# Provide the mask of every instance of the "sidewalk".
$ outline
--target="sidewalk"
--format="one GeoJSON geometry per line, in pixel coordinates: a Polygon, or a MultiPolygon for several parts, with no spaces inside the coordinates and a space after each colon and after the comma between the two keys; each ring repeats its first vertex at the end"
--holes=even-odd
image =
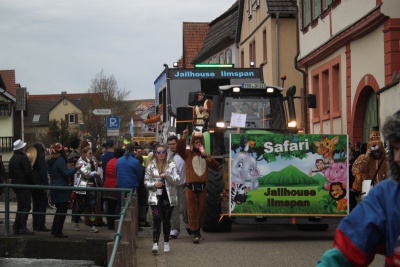
{"type": "MultiPolygon", "coordinates": [[[[70,237],[66,238],[55,238],[51,236],[50,232],[37,232],[33,235],[28,236],[22,235],[13,235],[12,226],[15,217],[15,213],[10,213],[10,221],[9,238],[40,239],[41,242],[55,242],[55,240],[59,242],[76,241],[83,240],[81,239],[96,241],[104,240],[107,242],[112,242],[114,238],[115,232],[114,230],[110,230],[106,227],[98,227],[99,233],[89,233],[89,227],[81,223],[80,226],[80,231],[74,231],[74,225],[71,221],[71,216],[67,216],[64,226],[64,233],[70,237]]],[[[148,227],[138,232],[136,256],[137,254],[137,265],[141,267],[151,267],[155,266],[162,267],[164,260],[163,261],[164,256],[162,251],[156,256],[151,253],[152,241],[152,231],[150,227],[148,227]]],[[[5,214],[0,212],[0,219],[4,221],[0,225],[0,237],[5,238],[5,214]]],[[[54,215],[46,215],[46,224],[47,228],[51,228],[54,215]]],[[[10,211],[16,211],[17,203],[15,202],[10,202],[10,211]]],[[[29,215],[27,227],[32,231],[32,215],[29,215]]],[[[3,200],[0,204],[0,211],[4,212],[5,210],[4,204],[3,200]]],[[[48,208],[47,213],[55,213],[55,210],[48,208]]],[[[68,213],[72,213],[70,209],[68,213]]],[[[105,218],[103,218],[104,222],[105,218]]]]}

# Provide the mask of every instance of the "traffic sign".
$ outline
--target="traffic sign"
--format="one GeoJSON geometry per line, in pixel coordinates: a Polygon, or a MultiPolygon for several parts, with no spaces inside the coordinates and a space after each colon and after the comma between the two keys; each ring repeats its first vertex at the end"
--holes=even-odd
{"type": "Polygon", "coordinates": [[[106,119],[106,125],[107,129],[119,129],[120,127],[120,120],[119,116],[107,116],[106,119]]]}
{"type": "Polygon", "coordinates": [[[107,129],[107,136],[119,136],[119,131],[120,133],[119,129],[107,129]]]}
{"type": "Polygon", "coordinates": [[[266,84],[264,83],[242,83],[242,88],[245,89],[266,89],[266,84]]]}
{"type": "Polygon", "coordinates": [[[111,115],[111,109],[94,109],[93,112],[93,114],[98,115],[111,115]]]}

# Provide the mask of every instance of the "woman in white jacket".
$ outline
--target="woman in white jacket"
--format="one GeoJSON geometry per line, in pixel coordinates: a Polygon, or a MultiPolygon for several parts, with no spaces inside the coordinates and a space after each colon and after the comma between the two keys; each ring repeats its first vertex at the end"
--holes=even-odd
{"type": "Polygon", "coordinates": [[[171,227],[170,220],[173,209],[177,204],[177,193],[176,186],[179,185],[180,178],[177,172],[175,163],[167,160],[167,148],[163,145],[157,145],[151,159],[149,164],[146,169],[145,178],[145,185],[149,192],[148,205],[152,208],[153,222],[153,244],[152,253],[158,253],[158,243],[161,232],[161,221],[163,225],[164,245],[164,252],[170,252],[169,239],[169,235],[171,227]]]}
{"type": "MultiPolygon", "coordinates": [[[[92,149],[89,147],[85,147],[81,152],[81,156],[76,163],[82,165],[82,167],[75,175],[74,187],[101,187],[102,183],[100,175],[96,170],[97,168],[96,164],[92,159],[92,149]]],[[[75,191],[77,204],[77,208],[76,213],[81,215],[85,210],[89,213],[95,214],[96,200],[97,196],[95,191],[75,191]]],[[[94,221],[95,217],[91,215],[89,219],[90,233],[98,233],[99,231],[95,226],[94,221]]],[[[80,216],[74,216],[74,230],[79,231],[79,222],[80,216]]]]}

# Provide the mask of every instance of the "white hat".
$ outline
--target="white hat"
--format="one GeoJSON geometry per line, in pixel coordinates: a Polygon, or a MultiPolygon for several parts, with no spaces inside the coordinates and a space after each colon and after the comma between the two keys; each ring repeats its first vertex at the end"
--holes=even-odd
{"type": "Polygon", "coordinates": [[[12,150],[16,151],[14,150],[19,150],[25,147],[26,145],[27,144],[23,142],[19,139],[17,140],[13,143],[14,149],[12,150]]]}

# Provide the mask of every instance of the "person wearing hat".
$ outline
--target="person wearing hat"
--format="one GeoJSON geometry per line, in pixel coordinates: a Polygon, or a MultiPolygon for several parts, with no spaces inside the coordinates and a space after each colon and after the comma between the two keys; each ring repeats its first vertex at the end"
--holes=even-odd
{"type": "Polygon", "coordinates": [[[114,150],[115,152],[114,140],[110,139],[103,145],[105,145],[106,151],[100,158],[100,162],[99,165],[102,169],[103,173],[103,181],[107,180],[106,179],[106,167],[108,162],[113,158],[114,158],[114,150]]]}
{"type": "Polygon", "coordinates": [[[190,230],[194,235],[193,243],[198,244],[203,238],[200,233],[202,227],[205,214],[208,174],[208,169],[210,168],[215,171],[218,171],[219,167],[219,163],[208,154],[204,149],[204,135],[200,132],[193,132],[190,141],[190,149],[186,149],[186,138],[189,133],[189,129],[184,129],[182,138],[178,141],[176,150],[180,157],[185,161],[186,183],[186,196],[188,215],[189,226],[190,230]]]}
{"type": "Polygon", "coordinates": [[[205,121],[205,118],[209,117],[211,112],[212,106],[213,105],[212,100],[208,99],[205,98],[205,94],[203,92],[199,91],[197,94],[197,103],[194,109],[194,114],[192,115],[196,118],[195,123],[195,125],[200,125],[200,126],[204,125],[205,121]]]}
{"type": "Polygon", "coordinates": [[[76,162],[79,158],[80,157],[80,153],[78,150],[81,141],[79,138],[72,136],[69,141],[69,145],[72,151],[71,152],[68,156],[68,163],[72,163],[76,164],[76,162]]]}
{"type": "MultiPolygon", "coordinates": [[[[9,162],[9,174],[13,184],[29,185],[33,185],[34,181],[32,169],[31,164],[27,155],[24,151],[26,143],[19,139],[13,143],[13,148],[14,152],[9,162]]],[[[13,227],[14,234],[29,235],[34,233],[27,228],[27,222],[29,213],[31,209],[31,190],[27,188],[13,188],[16,195],[17,201],[17,211],[14,222],[13,227]],[[18,213],[23,212],[25,213],[18,213]]]]}
{"type": "MultiPolygon", "coordinates": [[[[34,181],[36,185],[49,185],[47,173],[48,173],[47,166],[45,159],[45,147],[42,142],[37,142],[27,150],[27,154],[31,154],[31,163],[33,170],[34,181]]],[[[43,189],[36,189],[31,191],[32,195],[32,211],[35,212],[45,213],[47,209],[47,192],[43,189]]],[[[33,231],[42,231],[46,232],[50,231],[45,224],[46,223],[45,214],[33,214],[33,231]]]]}

